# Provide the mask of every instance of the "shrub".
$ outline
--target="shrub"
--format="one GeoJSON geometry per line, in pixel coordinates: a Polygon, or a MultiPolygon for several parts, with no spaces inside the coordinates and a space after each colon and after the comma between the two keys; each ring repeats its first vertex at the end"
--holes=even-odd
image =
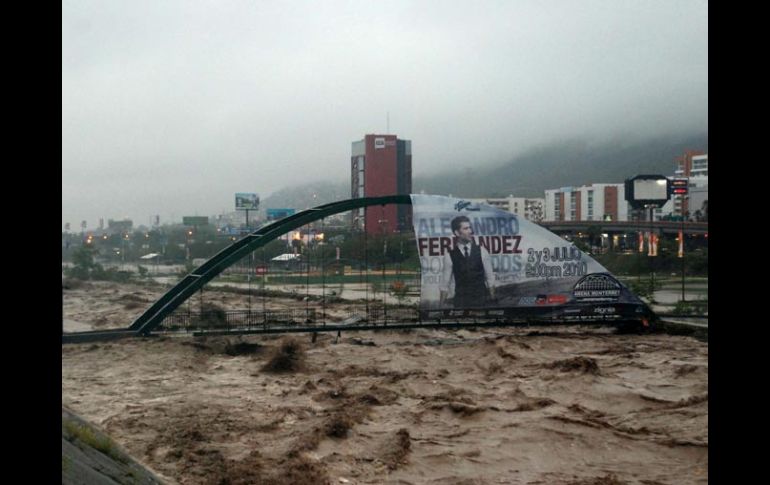
{"type": "Polygon", "coordinates": [[[396,297],[399,303],[403,302],[409,290],[409,286],[402,281],[396,281],[391,284],[390,289],[394,297],[396,297]]]}
{"type": "Polygon", "coordinates": [[[94,275],[104,271],[101,265],[94,262],[95,249],[89,246],[82,246],[74,251],[72,255],[72,267],[65,269],[65,275],[69,277],[82,280],[95,279],[94,275]]]}
{"type": "Polygon", "coordinates": [[[222,327],[227,325],[227,314],[222,308],[212,303],[207,302],[202,305],[200,314],[194,323],[200,326],[211,327],[222,327]]]}
{"type": "Polygon", "coordinates": [[[274,353],[272,357],[262,369],[264,371],[278,373],[292,372],[303,369],[305,354],[304,349],[297,339],[288,338],[283,340],[274,353]]]}

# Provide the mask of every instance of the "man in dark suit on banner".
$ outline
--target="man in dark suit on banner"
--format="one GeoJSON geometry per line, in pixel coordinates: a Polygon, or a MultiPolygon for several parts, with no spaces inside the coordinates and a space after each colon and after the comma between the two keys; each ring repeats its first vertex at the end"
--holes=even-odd
{"type": "Polygon", "coordinates": [[[488,251],[476,243],[473,238],[473,230],[469,218],[462,215],[451,220],[451,228],[456,238],[456,242],[454,248],[443,255],[442,282],[440,289],[440,304],[442,308],[450,292],[451,283],[455,287],[453,303],[455,308],[485,307],[494,296],[494,276],[488,251]]]}

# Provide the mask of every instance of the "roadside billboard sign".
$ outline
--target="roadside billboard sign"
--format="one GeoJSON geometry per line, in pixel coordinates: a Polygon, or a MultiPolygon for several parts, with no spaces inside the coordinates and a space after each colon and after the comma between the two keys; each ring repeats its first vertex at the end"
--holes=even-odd
{"type": "Polygon", "coordinates": [[[259,198],[258,194],[254,193],[235,193],[235,210],[257,210],[259,205],[259,198]]]}
{"type": "Polygon", "coordinates": [[[201,226],[209,224],[209,217],[205,216],[183,216],[183,225],[190,226],[201,226]]]}

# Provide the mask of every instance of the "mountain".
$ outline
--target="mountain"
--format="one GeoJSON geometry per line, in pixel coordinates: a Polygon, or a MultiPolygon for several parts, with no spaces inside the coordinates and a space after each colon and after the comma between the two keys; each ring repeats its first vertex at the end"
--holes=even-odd
{"type": "MultiPolygon", "coordinates": [[[[674,170],[674,160],[688,150],[708,152],[708,136],[704,134],[676,137],[661,137],[632,142],[621,140],[599,144],[593,144],[580,140],[569,140],[534,148],[502,164],[477,168],[468,165],[456,172],[444,171],[430,176],[424,175],[414,176],[413,183],[413,192],[466,197],[504,197],[512,194],[518,197],[544,197],[544,190],[593,183],[619,183],[638,174],[653,174],[672,175],[674,170]]],[[[295,208],[299,210],[327,203],[350,198],[350,181],[344,178],[338,181],[324,181],[282,189],[266,197],[260,205],[264,208],[295,208]]],[[[419,153],[415,153],[413,161],[413,169],[419,169],[419,153]]]]}
{"type": "Polygon", "coordinates": [[[681,138],[659,138],[633,143],[611,143],[595,146],[583,141],[573,140],[551,144],[531,150],[501,165],[476,169],[467,167],[456,173],[440,173],[433,176],[416,176],[413,181],[413,191],[435,194],[450,194],[462,197],[503,197],[509,195],[529,197],[543,197],[543,190],[594,183],[619,183],[638,174],[654,174],[671,175],[674,171],[674,160],[688,150],[708,151],[708,135],[695,135],[681,138]]]}
{"type": "Polygon", "coordinates": [[[341,182],[323,181],[283,188],[263,198],[260,204],[260,210],[263,214],[265,209],[270,208],[293,208],[298,210],[302,210],[320,205],[350,198],[351,194],[350,183],[349,179],[341,182]]]}

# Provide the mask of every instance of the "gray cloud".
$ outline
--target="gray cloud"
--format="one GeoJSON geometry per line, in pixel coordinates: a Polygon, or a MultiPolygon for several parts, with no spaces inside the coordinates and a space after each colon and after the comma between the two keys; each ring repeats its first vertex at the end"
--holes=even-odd
{"type": "Polygon", "coordinates": [[[390,131],[413,141],[414,171],[418,176],[448,166],[498,163],[539,144],[575,137],[590,139],[708,131],[708,4],[704,1],[485,1],[474,3],[455,1],[324,1],[110,2],[65,0],[62,5],[62,221],[76,225],[85,218],[93,228],[99,219],[128,217],[145,224],[153,213],[165,220],[193,214],[208,215],[233,208],[233,192],[254,191],[266,195],[287,185],[348,177],[351,140],[386,131],[386,113],[390,112],[390,131]]]}

